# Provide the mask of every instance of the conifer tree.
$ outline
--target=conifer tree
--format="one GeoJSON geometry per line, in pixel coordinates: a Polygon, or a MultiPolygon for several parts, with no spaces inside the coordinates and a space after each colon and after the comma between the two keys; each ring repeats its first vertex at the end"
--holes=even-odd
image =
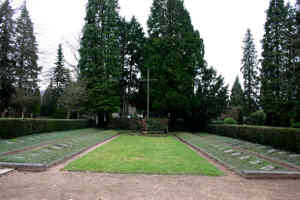
{"type": "MultiPolygon", "coordinates": [[[[243,73],[244,83],[244,87],[245,101],[243,107],[244,105],[244,112],[250,114],[255,111],[256,111],[257,107],[258,93],[259,84],[258,75],[258,69],[257,52],[255,46],[254,40],[250,29],[248,29],[245,38],[243,42],[243,52],[242,65],[241,72],[243,73]]],[[[236,81],[235,84],[239,84],[236,81]]]]}
{"type": "Polygon", "coordinates": [[[15,91],[14,85],[15,81],[15,63],[14,59],[15,53],[15,47],[14,43],[15,39],[15,22],[13,18],[14,12],[10,4],[10,0],[5,0],[0,6],[0,112],[1,112],[8,108],[11,98],[15,91]]]}
{"type": "Polygon", "coordinates": [[[26,2],[25,1],[21,9],[21,13],[17,20],[16,33],[16,58],[15,56],[16,64],[16,84],[18,88],[26,90],[26,92],[32,93],[38,86],[38,76],[41,70],[37,63],[38,57],[37,53],[38,53],[36,38],[34,34],[34,29],[33,24],[30,18],[29,13],[26,6],[26,2]]]}
{"type": "MultiPolygon", "coordinates": [[[[298,62],[297,61],[294,65],[294,72],[295,76],[294,79],[295,93],[295,111],[294,121],[299,122],[300,122],[300,102],[298,101],[296,101],[300,99],[300,63],[298,62]]],[[[295,50],[296,57],[300,58],[300,0],[297,0],[296,23],[296,31],[295,38],[293,44],[293,46],[295,50]]]]}
{"type": "Polygon", "coordinates": [[[59,44],[57,55],[57,61],[53,70],[52,81],[53,79],[53,87],[55,88],[56,94],[56,98],[59,98],[63,93],[63,91],[67,86],[70,83],[71,79],[70,70],[65,67],[64,62],[64,58],[62,46],[63,45],[59,44]]]}
{"type": "Polygon", "coordinates": [[[120,35],[118,7],[118,0],[89,0],[87,5],[86,12],[85,25],[83,31],[83,36],[81,41],[79,66],[82,78],[86,80],[89,104],[90,106],[90,110],[98,114],[104,116],[112,112],[118,111],[120,107],[120,94],[119,90],[120,68],[120,35]]]}
{"type": "Polygon", "coordinates": [[[218,75],[216,71],[213,67],[208,67],[206,66],[199,69],[199,74],[196,79],[197,91],[193,98],[192,107],[190,110],[191,114],[189,121],[189,126],[196,130],[201,130],[207,128],[208,123],[213,119],[215,119],[219,116],[226,110],[228,103],[228,86],[225,86],[224,79],[221,75],[218,75]]]}
{"type": "Polygon", "coordinates": [[[269,7],[267,11],[267,20],[265,24],[265,33],[262,42],[263,46],[262,61],[262,66],[260,75],[261,85],[261,105],[265,112],[267,117],[266,121],[267,125],[271,125],[275,126],[286,125],[289,120],[287,119],[281,119],[281,113],[284,113],[286,111],[281,110],[282,106],[281,103],[283,92],[282,93],[284,77],[283,73],[285,66],[286,54],[285,56],[286,48],[286,23],[288,12],[283,0],[271,0],[269,7]]]}
{"type": "Polygon", "coordinates": [[[128,104],[135,104],[134,100],[136,96],[139,84],[138,75],[142,67],[143,63],[143,49],[145,41],[145,36],[142,27],[135,17],[132,17],[131,21],[127,22],[125,18],[121,19],[120,32],[121,30],[121,42],[120,40],[121,48],[121,77],[120,86],[122,94],[122,108],[123,114],[128,114],[128,104]]]}
{"type": "Polygon", "coordinates": [[[236,77],[236,78],[231,91],[230,102],[230,106],[235,107],[243,107],[244,105],[244,92],[241,85],[238,77],[236,77]]]}
{"type": "Polygon", "coordinates": [[[16,94],[18,101],[15,101],[17,107],[19,107],[21,112],[29,112],[33,110],[32,108],[33,102],[36,102],[36,91],[39,91],[38,86],[38,76],[41,71],[41,67],[39,67],[37,62],[38,58],[38,51],[36,39],[34,33],[34,29],[33,24],[30,18],[26,5],[25,1],[21,8],[21,13],[17,20],[16,27],[16,47],[15,51],[16,71],[15,75],[16,81],[15,85],[17,86],[16,94]]]}
{"type": "MultiPolygon", "coordinates": [[[[146,49],[147,53],[146,58],[146,65],[150,70],[151,78],[156,79],[156,81],[151,84],[152,108],[164,114],[171,113],[171,115],[176,116],[180,113],[182,114],[186,110],[194,91],[194,79],[197,74],[197,68],[201,66],[204,62],[203,56],[204,54],[203,42],[198,32],[194,31],[188,11],[184,7],[183,1],[179,0],[158,1],[154,0],[149,21],[148,19],[149,33],[150,37],[147,42],[146,49]],[[162,12],[157,14],[153,11],[162,12]],[[197,63],[198,61],[202,63],[197,63]]],[[[142,76],[145,80],[147,77],[146,70],[143,70],[142,76]]]]}
{"type": "Polygon", "coordinates": [[[167,5],[167,1],[169,0],[154,0],[151,9],[151,13],[147,22],[148,28],[148,33],[151,38],[155,38],[162,37],[166,34],[166,19],[167,5]]]}

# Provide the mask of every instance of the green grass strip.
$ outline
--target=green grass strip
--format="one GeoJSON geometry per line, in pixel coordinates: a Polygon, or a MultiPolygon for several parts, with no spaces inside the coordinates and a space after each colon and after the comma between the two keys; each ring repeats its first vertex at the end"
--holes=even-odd
{"type": "Polygon", "coordinates": [[[173,137],[161,137],[157,138],[155,137],[135,136],[121,135],[120,137],[88,154],[85,156],[69,164],[65,169],[73,171],[88,171],[114,173],[123,173],[160,174],[181,175],[179,174],[200,175],[206,175],[213,176],[224,175],[221,171],[211,164],[205,159],[199,156],[199,154],[190,149],[173,137]]]}

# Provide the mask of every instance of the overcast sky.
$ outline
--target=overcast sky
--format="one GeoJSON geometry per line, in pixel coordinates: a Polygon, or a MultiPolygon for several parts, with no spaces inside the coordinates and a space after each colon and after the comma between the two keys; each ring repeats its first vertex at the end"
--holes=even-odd
{"type": "MultiPolygon", "coordinates": [[[[231,86],[237,74],[241,76],[240,72],[242,53],[242,43],[247,27],[251,29],[255,39],[257,49],[260,57],[261,51],[261,42],[264,32],[264,25],[266,18],[265,12],[269,5],[269,0],[232,0],[228,1],[218,0],[185,0],[185,6],[190,13],[193,25],[200,33],[202,38],[204,39],[206,54],[205,58],[210,66],[214,66],[220,74],[224,76],[225,82],[231,86]]],[[[27,0],[27,5],[32,19],[34,23],[41,53],[40,58],[40,63],[45,69],[52,66],[55,60],[57,49],[59,43],[65,43],[66,40],[75,43],[82,28],[84,23],[86,0],[27,0]]],[[[146,22],[150,13],[150,9],[152,4],[152,0],[119,0],[121,11],[121,15],[129,19],[135,15],[146,31],[146,22]]],[[[71,61],[72,57],[67,46],[63,46],[66,59],[71,61]]],[[[22,2],[21,0],[14,0],[15,4],[22,2]]],[[[296,0],[289,0],[294,5],[296,0]]]]}

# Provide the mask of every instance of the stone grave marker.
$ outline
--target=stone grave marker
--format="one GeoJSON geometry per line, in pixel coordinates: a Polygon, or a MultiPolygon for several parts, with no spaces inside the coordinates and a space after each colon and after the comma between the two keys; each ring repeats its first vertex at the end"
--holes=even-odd
{"type": "Polygon", "coordinates": [[[42,151],[46,153],[50,153],[52,151],[49,149],[42,149],[42,151]]]}
{"type": "Polygon", "coordinates": [[[267,166],[261,168],[261,170],[268,171],[273,171],[271,170],[275,169],[275,167],[271,165],[267,165],[267,166]]]}
{"type": "Polygon", "coordinates": [[[241,159],[239,160],[246,160],[250,158],[250,156],[243,156],[239,158],[241,159]]]}
{"type": "Polygon", "coordinates": [[[232,156],[240,156],[242,154],[239,152],[235,152],[237,153],[232,153],[232,156]]]}
{"type": "Polygon", "coordinates": [[[256,160],[254,161],[250,161],[249,163],[253,165],[257,165],[263,162],[260,160],[256,160]]]}
{"type": "Polygon", "coordinates": [[[227,150],[225,150],[224,153],[232,153],[234,151],[231,149],[227,150]]]}
{"type": "Polygon", "coordinates": [[[300,155],[298,154],[290,154],[289,157],[292,158],[296,158],[300,157],[300,155]]]}
{"type": "Polygon", "coordinates": [[[267,151],[267,153],[271,153],[269,154],[276,152],[276,150],[275,149],[271,149],[267,151]]]}

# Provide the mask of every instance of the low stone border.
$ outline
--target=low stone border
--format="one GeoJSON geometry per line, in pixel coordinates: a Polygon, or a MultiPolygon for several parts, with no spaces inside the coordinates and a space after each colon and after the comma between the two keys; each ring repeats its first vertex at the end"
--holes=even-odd
{"type": "Polygon", "coordinates": [[[274,171],[270,172],[266,171],[253,171],[245,170],[241,171],[235,168],[229,164],[222,161],[217,158],[204,150],[192,144],[177,136],[175,136],[176,138],[185,144],[189,146],[195,150],[203,154],[212,159],[218,163],[222,165],[231,171],[247,179],[300,179],[300,172],[278,171],[274,171]]]}
{"type": "Polygon", "coordinates": [[[48,168],[53,167],[62,163],[77,156],[78,155],[88,150],[89,149],[106,142],[107,141],[115,138],[119,136],[119,134],[116,135],[111,137],[110,137],[96,144],[83,149],[80,151],[65,157],[64,159],[56,161],[52,163],[46,165],[38,163],[16,163],[0,162],[0,167],[12,168],[17,170],[22,171],[39,172],[46,171],[48,168]]]}
{"type": "Polygon", "coordinates": [[[12,172],[13,170],[14,172],[14,169],[10,169],[6,168],[7,169],[1,169],[0,167],[0,177],[8,174],[12,172]]]}
{"type": "Polygon", "coordinates": [[[270,172],[260,171],[252,171],[244,170],[246,171],[241,171],[241,176],[242,176],[248,179],[262,179],[260,178],[269,179],[300,179],[300,172],[288,172],[274,171],[270,172]]]}

